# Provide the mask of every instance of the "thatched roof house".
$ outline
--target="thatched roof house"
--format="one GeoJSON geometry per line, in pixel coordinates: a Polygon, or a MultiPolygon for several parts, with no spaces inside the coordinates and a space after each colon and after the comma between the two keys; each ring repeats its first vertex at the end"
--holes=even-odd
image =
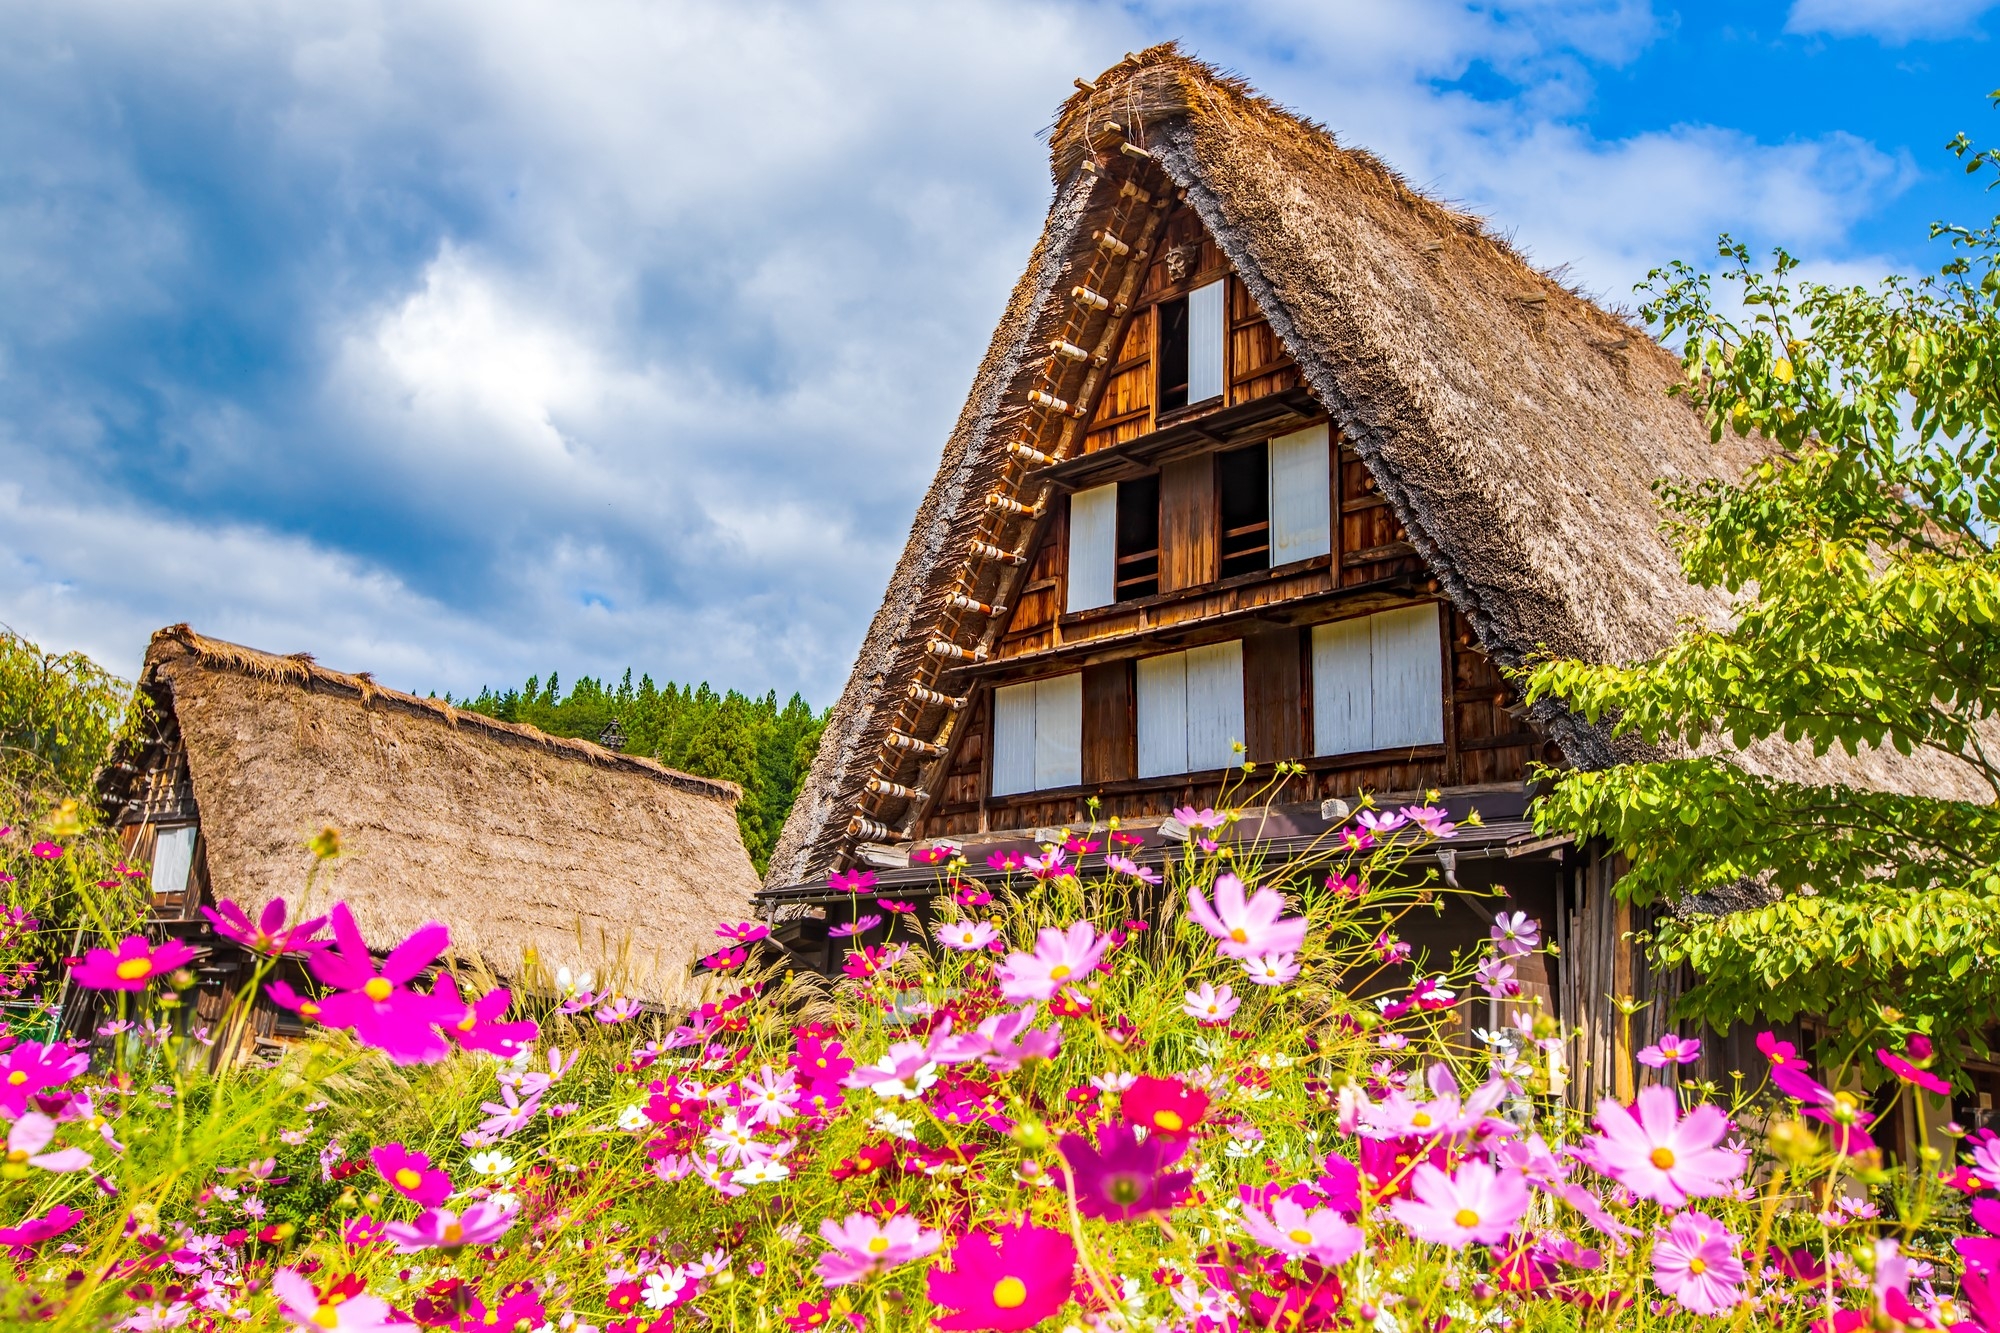
{"type": "Polygon", "coordinates": [[[115,757],[99,784],[107,810],[152,873],[161,915],[193,922],[200,904],[230,898],[253,912],[276,896],[296,902],[313,859],[305,842],[325,826],[338,829],[345,849],[311,905],[320,911],[336,897],[349,903],[370,941],[387,948],[428,920],[449,924],[456,950],[510,978],[587,970],[627,995],[664,999],[680,994],[691,961],[715,947],[715,925],[744,918],[756,880],[733,814],[740,789],[578,740],[555,737],[376,685],[367,675],[330,671],[303,654],[277,656],[210,639],[178,624],[153,636],[139,682],[157,713],[152,733],[115,757]]]}
{"type": "MultiPolygon", "coordinates": [[[[1466,652],[1509,667],[1542,653],[1624,662],[1661,649],[1685,616],[1716,622],[1727,610],[1714,594],[1689,586],[1662,534],[1652,485],[1658,478],[1735,478],[1758,454],[1754,441],[1713,442],[1685,402],[1667,396],[1679,365],[1641,329],[1538,270],[1479,220],[1417,192],[1386,164],[1167,45],[1129,56],[1062,104],[1050,139],[1054,197],[1041,238],[1012,294],[772,861],[768,884],[802,884],[850,862],[856,845],[1074,819],[1084,796],[995,812],[989,790],[959,824],[940,816],[971,809],[966,747],[978,748],[979,685],[1011,679],[1005,663],[1090,666],[1162,641],[1163,611],[1149,604],[1138,630],[1054,609],[1028,634],[1039,586],[1064,587],[1060,552],[1071,493],[1157,467],[1165,485],[1189,448],[1235,448],[1273,432],[1327,421],[1336,438],[1333,572],[1314,585],[1297,580],[1253,609],[1246,593],[1178,622],[1186,645],[1200,640],[1195,623],[1271,624],[1272,603],[1309,595],[1326,615],[1340,598],[1381,594],[1399,574],[1409,597],[1438,599],[1466,652]],[[1147,325],[1149,295],[1170,296],[1205,278],[1228,283],[1226,392],[1206,408],[1145,399],[1143,360],[1166,324],[1147,325]]],[[[1738,758],[1771,775],[1982,797],[1970,771],[1943,754],[1827,756],[1767,743],[1738,758]]],[[[1555,707],[1539,708],[1518,757],[1597,767],[1636,751],[1555,707]]],[[[1474,779],[1455,752],[1433,771],[1354,769],[1295,796],[1474,779]]],[[[1446,731],[1473,724],[1464,690],[1446,708],[1446,731]]],[[[1506,689],[1461,667],[1460,686],[1499,699],[1506,689]]]]}

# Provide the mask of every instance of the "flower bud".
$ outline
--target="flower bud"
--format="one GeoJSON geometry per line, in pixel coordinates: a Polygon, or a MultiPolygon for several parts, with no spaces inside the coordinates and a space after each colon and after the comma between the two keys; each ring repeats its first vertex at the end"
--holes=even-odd
{"type": "Polygon", "coordinates": [[[1769,1143],[1774,1155],[1784,1162],[1794,1165],[1816,1158],[1824,1151],[1824,1145],[1820,1138],[1805,1121],[1793,1116],[1776,1124],[1769,1133],[1769,1143]]]}

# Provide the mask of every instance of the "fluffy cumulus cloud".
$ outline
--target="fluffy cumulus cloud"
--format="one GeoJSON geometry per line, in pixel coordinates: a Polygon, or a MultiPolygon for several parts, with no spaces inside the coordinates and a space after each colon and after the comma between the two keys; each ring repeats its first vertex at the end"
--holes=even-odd
{"type": "Polygon", "coordinates": [[[1851,221],[1900,185],[1905,161],[1839,133],[1777,142],[1691,119],[1600,139],[1583,116],[1595,78],[1660,40],[1660,18],[1631,0],[1539,0],[1503,7],[1411,0],[1355,5],[1268,3],[1251,18],[1203,4],[875,0],[864,3],[420,3],[78,2],[15,12],[0,63],[0,448],[0,621],[131,670],[148,629],[174,621],[278,651],[300,650],[406,687],[465,690],[541,672],[621,669],[830,698],[839,685],[1049,194],[1041,129],[1072,79],[1173,34],[1511,230],[1541,263],[1571,262],[1587,285],[1619,296],[1660,257],[1697,253],[1724,226],[1839,253],[1851,221]]]}

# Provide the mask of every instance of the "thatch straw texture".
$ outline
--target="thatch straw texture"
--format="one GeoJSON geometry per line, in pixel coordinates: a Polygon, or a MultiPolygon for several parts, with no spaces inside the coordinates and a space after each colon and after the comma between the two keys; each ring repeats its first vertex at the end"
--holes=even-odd
{"type": "Polygon", "coordinates": [[[735,820],[736,785],[678,773],[654,762],[472,714],[318,666],[305,656],[279,657],[204,638],[179,625],[153,636],[141,682],[172,713],[187,751],[214,894],[254,908],[279,895],[296,901],[311,861],[304,841],[326,825],[340,830],[347,854],[334,863],[328,896],[347,901],[371,942],[386,947],[428,920],[448,924],[456,948],[508,977],[565,967],[590,970],[628,995],[670,1000],[685,991],[689,962],[716,947],[715,926],[747,918],[756,880],[735,820]]]}
{"type": "MultiPolygon", "coordinates": [[[[1331,134],[1252,94],[1246,86],[1164,45],[1127,58],[1061,107],[1050,143],[1056,202],[988,353],[771,865],[769,883],[801,882],[831,869],[893,707],[901,698],[987,489],[1001,472],[1007,424],[1021,409],[1067,264],[1087,254],[1089,234],[1077,224],[1089,180],[1078,171],[1093,128],[1115,120],[1182,188],[1323,403],[1368,466],[1412,541],[1494,658],[1512,666],[1543,652],[1609,662],[1636,660],[1666,645],[1682,617],[1718,623],[1728,612],[1721,598],[1689,586],[1663,536],[1651,485],[1658,478],[1738,477],[1758,448],[1729,436],[1716,445],[1684,402],[1666,396],[1679,365],[1641,330],[1539,272],[1477,220],[1421,195],[1369,153],[1339,147],[1331,134]]],[[[1768,743],[1738,757],[1749,768],[1796,780],[1843,782],[1975,799],[1987,796],[1967,767],[1945,754],[1826,756],[1768,743]]],[[[1536,716],[1576,765],[1597,767],[1639,752],[1555,708],[1536,716]]]]}

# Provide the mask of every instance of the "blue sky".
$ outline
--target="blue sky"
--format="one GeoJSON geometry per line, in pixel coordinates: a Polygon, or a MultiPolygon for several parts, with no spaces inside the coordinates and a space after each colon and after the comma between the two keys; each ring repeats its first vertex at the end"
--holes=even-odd
{"type": "Polygon", "coordinates": [[[1933,263],[1932,219],[1980,220],[2000,203],[1964,180],[1940,146],[1957,130],[2000,142],[2000,115],[1987,108],[2000,7],[1967,0],[1817,0],[1705,5],[1589,0],[1194,3],[955,3],[570,0],[563,4],[0,0],[0,621],[130,673],[152,628],[184,619],[208,633],[439,691],[623,668],[828,701],[838,689],[1049,194],[1041,130],[1070,86],[1136,48],[1172,36],[1512,234],[1532,256],[1618,303],[1655,263],[1710,256],[1717,231],[1793,249],[1823,274],[1859,280],[1933,263]]]}

